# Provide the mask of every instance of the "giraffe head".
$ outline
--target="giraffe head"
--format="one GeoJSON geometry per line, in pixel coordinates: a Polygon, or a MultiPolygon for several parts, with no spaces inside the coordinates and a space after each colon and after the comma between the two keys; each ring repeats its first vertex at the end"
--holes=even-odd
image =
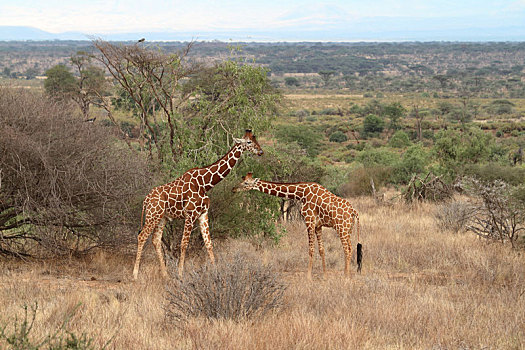
{"type": "Polygon", "coordinates": [[[258,183],[260,179],[258,178],[254,178],[252,177],[253,173],[247,173],[243,178],[242,182],[232,189],[233,192],[250,191],[248,190],[256,189],[258,183]]]}
{"type": "Polygon", "coordinates": [[[244,152],[245,151],[250,151],[255,154],[260,156],[264,153],[261,147],[257,141],[255,136],[252,132],[251,130],[247,129],[245,134],[243,138],[233,138],[235,143],[240,144],[244,152]]]}

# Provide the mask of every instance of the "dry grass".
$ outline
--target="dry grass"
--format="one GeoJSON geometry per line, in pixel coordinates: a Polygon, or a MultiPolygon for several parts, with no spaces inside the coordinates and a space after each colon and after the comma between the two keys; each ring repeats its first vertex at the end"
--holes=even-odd
{"type": "MultiPolygon", "coordinates": [[[[30,263],[0,262],[0,324],[21,314],[23,305],[38,302],[40,308],[33,331],[36,338],[43,336],[60,326],[64,318],[79,303],[83,303],[68,324],[68,329],[79,334],[84,333],[93,338],[95,347],[101,346],[114,336],[109,348],[120,349],[222,348],[233,349],[350,349],[523,349],[525,345],[525,262],[524,254],[498,244],[489,244],[465,233],[455,234],[438,230],[434,218],[435,206],[426,204],[415,207],[402,205],[378,206],[370,199],[354,199],[353,204],[361,213],[364,260],[363,273],[348,279],[343,278],[343,253],[339,240],[332,230],[323,230],[329,272],[326,278],[322,278],[318,256],[312,283],[304,279],[307,266],[307,240],[304,225],[299,223],[287,224],[287,233],[278,247],[253,244],[244,240],[222,242],[214,248],[219,258],[225,258],[240,251],[272,264],[284,277],[287,288],[284,297],[285,307],[260,319],[236,322],[221,320],[191,319],[182,330],[172,326],[165,318],[165,286],[158,273],[153,249],[148,244],[138,283],[130,280],[133,256],[116,256],[99,253],[86,262],[69,261],[30,263]]],[[[206,256],[205,252],[193,258],[188,267],[201,265],[206,256]]]]}

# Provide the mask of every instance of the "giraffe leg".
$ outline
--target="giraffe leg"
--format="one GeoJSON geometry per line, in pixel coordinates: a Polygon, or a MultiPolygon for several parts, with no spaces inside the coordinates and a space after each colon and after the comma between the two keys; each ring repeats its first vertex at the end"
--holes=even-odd
{"type": "Polygon", "coordinates": [[[181,251],[178,269],[178,274],[181,279],[182,276],[184,267],[185,255],[186,249],[189,242],[190,237],[193,227],[195,219],[193,216],[188,216],[187,218],[186,216],[184,230],[181,242],[181,251]]]}
{"type": "Polygon", "coordinates": [[[154,222],[148,222],[146,223],[141,231],[138,236],[138,243],[137,250],[136,259],[133,272],[133,276],[134,280],[137,280],[138,276],[139,267],[142,253],[144,244],[151,233],[155,228],[157,226],[157,222],[152,221],[154,222]]]}
{"type": "Polygon", "coordinates": [[[322,238],[322,226],[318,226],[315,228],[315,232],[318,244],[319,253],[322,261],[323,275],[326,276],[326,270],[325,255],[324,244],[322,238]]]}
{"type": "Polygon", "coordinates": [[[212,245],[212,243],[209,231],[208,217],[208,213],[206,210],[199,218],[199,223],[201,234],[210,258],[212,264],[215,264],[215,260],[212,245]]]}
{"type": "Polygon", "coordinates": [[[160,266],[160,270],[163,277],[165,278],[169,277],[167,272],[162,249],[162,241],[161,243],[162,238],[163,230],[166,223],[166,219],[163,218],[159,223],[156,228],[153,234],[152,241],[153,244],[157,254],[160,266]]]}
{"type": "Polygon", "coordinates": [[[308,236],[309,244],[309,261],[307,275],[307,277],[310,281],[312,278],[312,271],[315,247],[315,237],[314,239],[315,233],[315,225],[313,224],[308,224],[307,227],[308,236]]]}
{"type": "Polygon", "coordinates": [[[350,239],[347,234],[343,228],[337,228],[338,233],[340,237],[345,257],[345,267],[344,272],[345,276],[349,276],[350,274],[350,270],[351,252],[350,239]]]}

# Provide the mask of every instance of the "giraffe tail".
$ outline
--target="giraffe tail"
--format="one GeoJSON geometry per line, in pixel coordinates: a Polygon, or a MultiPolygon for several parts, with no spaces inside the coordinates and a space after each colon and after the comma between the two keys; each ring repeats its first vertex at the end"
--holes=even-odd
{"type": "Polygon", "coordinates": [[[357,272],[359,272],[360,274],[362,267],[362,259],[363,255],[362,248],[362,244],[360,243],[360,229],[359,216],[357,216],[357,243],[358,241],[356,252],[357,260],[357,272]]]}

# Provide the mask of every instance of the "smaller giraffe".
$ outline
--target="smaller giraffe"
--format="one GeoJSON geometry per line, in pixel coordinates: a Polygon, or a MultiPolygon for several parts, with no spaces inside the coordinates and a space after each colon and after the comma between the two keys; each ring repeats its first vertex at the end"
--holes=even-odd
{"type": "Polygon", "coordinates": [[[210,200],[206,193],[227,176],[245,151],[251,152],[260,156],[264,153],[251,130],[247,130],[243,138],[234,138],[234,145],[225,156],[207,167],[190,169],[172,182],[153,188],[144,200],[141,221],[146,217],[138,237],[137,253],[133,273],[133,278],[137,279],[143,247],[149,235],[153,233],[152,242],[158,256],[161,272],[164,277],[168,276],[163,257],[161,243],[162,235],[165,224],[175,218],[185,219],[184,229],[181,244],[181,254],[178,269],[179,276],[182,276],[186,250],[194,223],[198,219],[201,233],[211,261],[214,264],[214,257],[208,222],[208,211],[210,200]]]}
{"type": "Polygon", "coordinates": [[[359,242],[360,225],[358,212],[352,206],[348,200],[338,197],[319,184],[311,182],[289,183],[279,183],[264,181],[257,178],[253,178],[252,173],[248,173],[240,184],[232,190],[235,192],[255,190],[274,196],[300,200],[302,204],[301,212],[307,228],[309,243],[309,260],[307,276],[311,280],[314,251],[314,237],[317,238],[319,253],[322,260],[323,273],[326,274],[326,268],[324,247],[322,239],[322,227],[331,227],[336,230],[340,238],[345,254],[345,275],[349,276],[349,269],[351,257],[351,249],[350,235],[357,222],[357,271],[361,272],[362,260],[362,246],[359,242]]]}

